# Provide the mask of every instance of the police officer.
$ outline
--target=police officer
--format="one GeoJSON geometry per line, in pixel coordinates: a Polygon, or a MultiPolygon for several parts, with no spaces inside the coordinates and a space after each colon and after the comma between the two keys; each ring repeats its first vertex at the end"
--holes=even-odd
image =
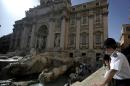
{"type": "Polygon", "coordinates": [[[115,82],[115,85],[113,86],[130,86],[130,66],[128,62],[128,61],[124,55],[116,50],[117,46],[117,45],[116,41],[112,38],[107,38],[104,43],[105,50],[106,54],[109,54],[111,59],[110,65],[110,69],[108,73],[107,77],[105,77],[105,80],[101,83],[95,84],[95,86],[104,86],[108,83],[112,81],[113,78],[115,82]]]}

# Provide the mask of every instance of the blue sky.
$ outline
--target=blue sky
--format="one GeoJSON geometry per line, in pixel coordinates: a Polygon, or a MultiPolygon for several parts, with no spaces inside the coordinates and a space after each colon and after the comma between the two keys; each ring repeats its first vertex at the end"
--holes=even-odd
{"type": "Polygon", "coordinates": [[[128,18],[130,15],[130,0],[109,0],[109,14],[108,19],[109,17],[108,22],[109,26],[108,24],[109,32],[109,37],[112,37],[116,39],[117,40],[121,39],[120,38],[122,24],[128,24],[129,23],[130,25],[130,20],[128,18]]]}
{"type": "MultiPolygon", "coordinates": [[[[39,4],[37,0],[18,0],[20,1],[16,0],[0,0],[0,9],[1,13],[0,18],[0,25],[3,25],[0,28],[0,37],[7,34],[11,33],[13,28],[14,21],[18,20],[24,17],[25,17],[25,10],[29,10],[28,9],[38,5],[39,4]],[[12,2],[13,1],[15,2],[12,2]]],[[[130,23],[130,20],[128,20],[128,16],[130,15],[130,0],[109,0],[109,10],[108,21],[109,37],[115,38],[118,42],[119,41],[121,32],[121,28],[122,24],[130,23]]],[[[91,0],[72,0],[72,4],[74,5],[89,1],[93,1],[91,0]]]]}

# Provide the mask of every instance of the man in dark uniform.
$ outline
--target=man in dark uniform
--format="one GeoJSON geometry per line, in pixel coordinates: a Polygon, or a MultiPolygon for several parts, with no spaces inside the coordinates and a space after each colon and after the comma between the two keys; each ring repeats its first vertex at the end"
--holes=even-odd
{"type": "Polygon", "coordinates": [[[104,86],[111,81],[112,81],[113,78],[115,82],[115,86],[130,86],[130,66],[128,62],[128,61],[124,55],[116,50],[117,46],[117,45],[116,41],[112,38],[109,38],[105,40],[104,45],[106,54],[109,54],[111,59],[110,65],[110,69],[107,76],[103,82],[99,84],[95,84],[95,86],[104,86]]]}

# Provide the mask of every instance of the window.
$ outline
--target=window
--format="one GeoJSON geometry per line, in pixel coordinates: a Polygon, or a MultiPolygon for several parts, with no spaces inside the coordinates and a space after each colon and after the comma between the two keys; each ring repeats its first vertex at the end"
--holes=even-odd
{"type": "Polygon", "coordinates": [[[75,34],[70,34],[69,37],[69,43],[70,47],[73,47],[74,49],[76,42],[76,38],[75,34]]]}
{"type": "Polygon", "coordinates": [[[70,24],[73,25],[76,23],[76,14],[72,14],[70,17],[70,24]]]}
{"type": "Polygon", "coordinates": [[[72,8],[73,11],[75,11],[75,8],[72,8]]]}
{"type": "Polygon", "coordinates": [[[82,53],[82,56],[86,56],[86,53],[82,53]]]}
{"type": "Polygon", "coordinates": [[[72,18],[70,21],[70,25],[75,25],[76,21],[75,18],[72,18]]]}
{"type": "Polygon", "coordinates": [[[96,15],[96,22],[100,22],[101,19],[101,15],[96,15]]]}
{"type": "Polygon", "coordinates": [[[70,53],[69,56],[73,58],[73,53],[70,53]]]}
{"type": "Polygon", "coordinates": [[[101,4],[99,3],[98,1],[96,4],[97,6],[101,4]]]}
{"type": "Polygon", "coordinates": [[[102,25],[102,20],[103,22],[102,17],[102,15],[98,15],[97,13],[96,17],[95,22],[97,28],[100,28],[102,25]]]}
{"type": "Polygon", "coordinates": [[[86,44],[90,43],[89,42],[89,36],[90,35],[86,34],[86,44]]]}
{"type": "Polygon", "coordinates": [[[76,32],[76,28],[74,27],[70,27],[69,30],[71,32],[76,32]]]}
{"type": "Polygon", "coordinates": [[[95,43],[97,44],[101,44],[101,34],[100,33],[96,33],[95,36],[95,43]]]}
{"type": "Polygon", "coordinates": [[[82,36],[82,44],[85,45],[86,45],[86,33],[83,33],[82,36]]]}
{"type": "Polygon", "coordinates": [[[88,41],[89,37],[88,39],[88,34],[86,34],[85,32],[81,34],[80,42],[83,46],[84,45],[88,44],[89,40],[88,41]]]}
{"type": "Polygon", "coordinates": [[[83,24],[86,24],[86,20],[87,21],[85,16],[84,18],[83,16],[83,24]]]}
{"type": "Polygon", "coordinates": [[[88,17],[87,16],[83,16],[81,19],[81,23],[83,24],[87,24],[88,22],[88,17]]]}
{"type": "Polygon", "coordinates": [[[126,27],[126,31],[130,31],[130,27],[126,27]]]}
{"type": "Polygon", "coordinates": [[[130,35],[128,35],[128,39],[130,39],[130,35]]]}
{"type": "Polygon", "coordinates": [[[86,5],[83,5],[83,8],[86,8],[86,5]]]}

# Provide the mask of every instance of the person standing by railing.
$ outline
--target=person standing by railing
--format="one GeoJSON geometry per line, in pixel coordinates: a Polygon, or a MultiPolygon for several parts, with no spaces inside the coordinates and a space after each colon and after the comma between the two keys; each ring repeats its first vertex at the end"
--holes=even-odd
{"type": "Polygon", "coordinates": [[[105,76],[105,80],[99,84],[99,83],[94,84],[94,86],[104,86],[108,83],[112,81],[113,78],[115,82],[114,86],[130,86],[130,66],[127,59],[126,59],[125,55],[124,55],[120,52],[117,51],[116,48],[117,50],[117,45],[116,41],[112,38],[107,38],[104,43],[104,46],[106,54],[110,55],[111,60],[110,65],[110,69],[106,77],[105,76]]]}

